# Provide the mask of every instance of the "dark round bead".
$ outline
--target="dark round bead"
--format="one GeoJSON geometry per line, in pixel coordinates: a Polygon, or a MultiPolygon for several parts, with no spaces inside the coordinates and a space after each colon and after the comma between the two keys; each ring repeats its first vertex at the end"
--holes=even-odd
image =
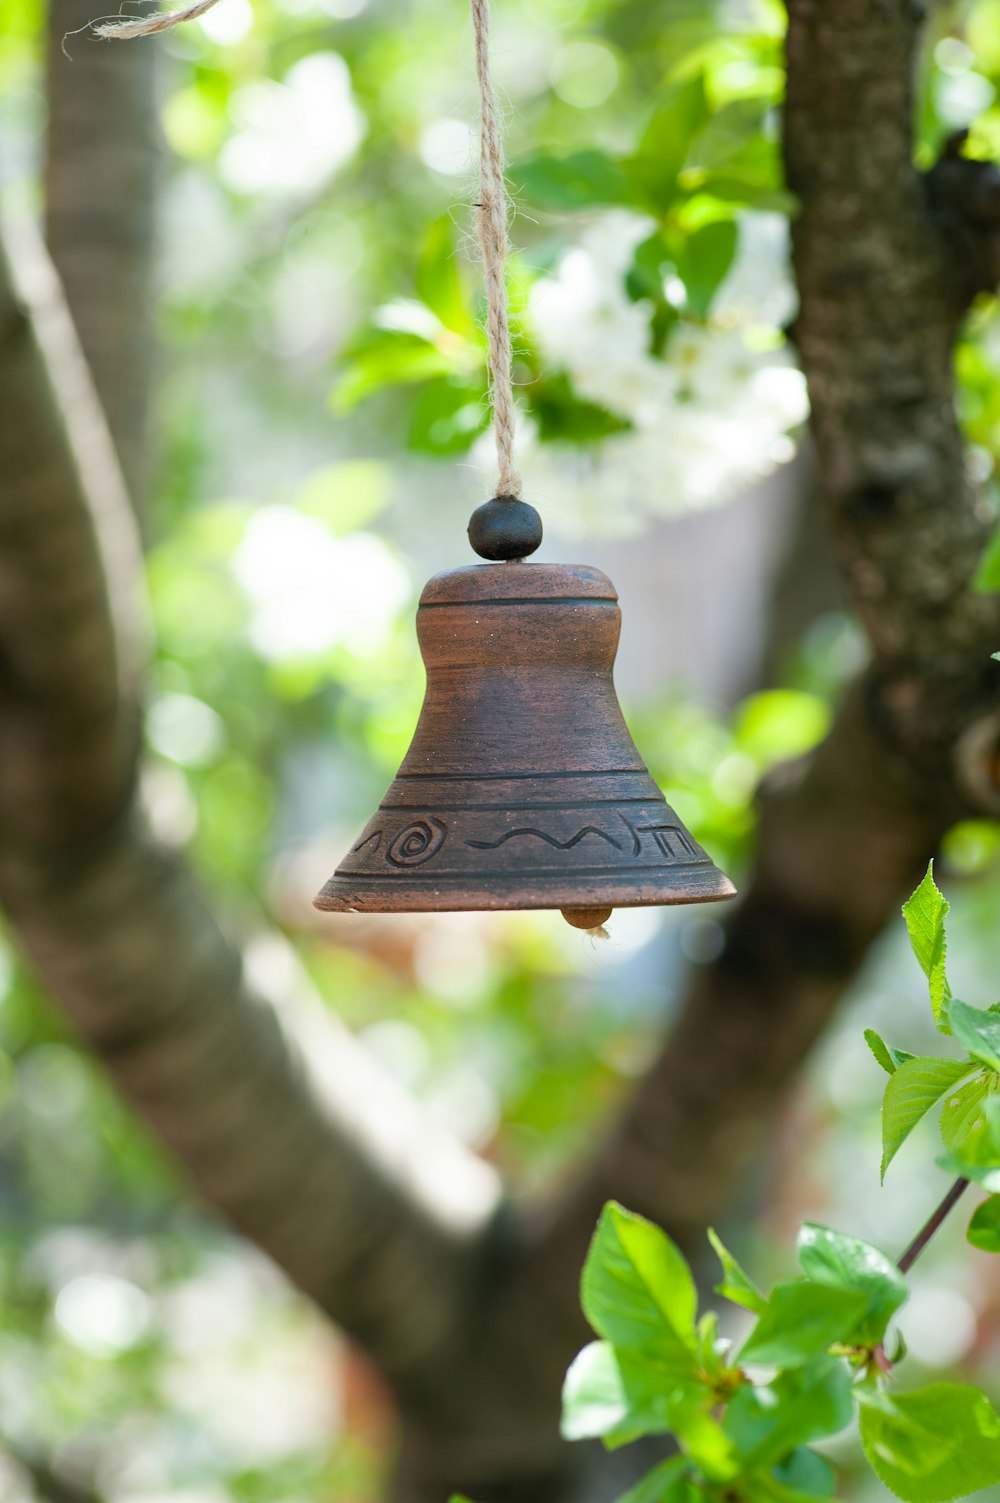
{"type": "Polygon", "coordinates": [[[507,561],[521,559],[536,551],[542,540],[543,532],[541,519],[536,509],[527,503],[512,497],[496,497],[479,506],[472,514],[468,528],[469,539],[474,550],[480,557],[493,561],[507,561]]]}

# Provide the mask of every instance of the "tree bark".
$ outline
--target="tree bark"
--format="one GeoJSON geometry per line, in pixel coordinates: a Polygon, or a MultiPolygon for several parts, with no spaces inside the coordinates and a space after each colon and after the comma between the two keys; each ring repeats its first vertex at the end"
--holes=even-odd
{"type": "Polygon", "coordinates": [[[794,334],[811,389],[821,514],[872,649],[871,667],[845,698],[829,738],[810,759],[775,772],[762,791],[757,863],[717,961],[699,971],[661,1057],[574,1186],[523,1214],[499,1208],[490,1172],[426,1131],[403,1105],[373,1110],[348,1039],[334,1045],[332,1091],[320,1085],[272,1006],[262,1005],[178,858],[149,841],[137,796],[136,631],[128,594],[138,575],[122,492],[84,384],[54,394],[47,373],[81,371],[48,329],[60,320],[38,302],[28,319],[0,281],[0,896],[21,939],[80,1030],[200,1187],[366,1347],[394,1383],[406,1420],[395,1497],[402,1503],[438,1503],[457,1487],[483,1503],[614,1496],[598,1452],[560,1445],[556,1423],[562,1369],[583,1338],[576,1276],[601,1202],[611,1194],[660,1221],[690,1250],[740,1186],[776,1104],[864,958],[953,818],[998,809],[998,604],[967,589],[989,522],[967,478],[953,407],[952,349],[962,315],[975,291],[996,281],[997,174],[952,150],[926,177],[912,168],[911,81],[921,25],[910,0],[789,0],[787,143],[788,180],[802,202],[793,245],[802,306],[794,334]],[[405,1124],[386,1144],[386,1119],[405,1124]]]}
{"type": "Polygon", "coordinates": [[[48,125],[45,176],[46,238],[115,443],[133,505],[144,512],[149,468],[149,399],[155,351],[153,330],[155,223],[159,137],[156,94],[160,49],[148,46],[126,48],[98,40],[87,28],[101,9],[90,0],[49,0],[47,52],[48,125]]]}

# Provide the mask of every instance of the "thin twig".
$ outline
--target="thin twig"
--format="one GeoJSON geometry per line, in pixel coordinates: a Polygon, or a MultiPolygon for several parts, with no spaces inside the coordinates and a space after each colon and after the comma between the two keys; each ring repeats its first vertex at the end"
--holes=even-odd
{"type": "Polygon", "coordinates": [[[968,1179],[959,1177],[954,1183],[940,1204],[899,1259],[898,1266],[902,1273],[907,1274],[959,1200],[970,1183],[968,1179]]]}

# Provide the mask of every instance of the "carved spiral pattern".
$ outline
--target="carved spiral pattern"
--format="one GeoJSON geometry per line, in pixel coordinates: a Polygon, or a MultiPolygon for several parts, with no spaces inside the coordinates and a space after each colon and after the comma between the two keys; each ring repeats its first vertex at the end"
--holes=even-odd
{"type": "Polygon", "coordinates": [[[446,826],[437,818],[429,817],[411,822],[393,838],[386,851],[386,859],[398,866],[416,866],[432,858],[439,851],[445,840],[447,832],[446,826]]]}

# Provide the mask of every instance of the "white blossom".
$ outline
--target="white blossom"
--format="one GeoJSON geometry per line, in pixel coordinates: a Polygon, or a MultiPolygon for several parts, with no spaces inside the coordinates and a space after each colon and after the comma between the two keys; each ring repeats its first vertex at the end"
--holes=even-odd
{"type": "MultiPolygon", "coordinates": [[[[787,225],[779,214],[746,213],[740,221],[738,252],[705,324],[682,315],[668,337],[662,359],[650,351],[650,304],[631,301],[624,284],[637,245],[653,231],[652,220],[615,210],[590,223],[580,240],[533,289],[528,310],[545,369],[566,371],[577,394],[630,422],[630,429],[591,445],[539,442],[532,426],[522,423],[521,460],[533,494],[558,516],[560,528],[629,530],[639,525],[644,514],[687,510],[715,504],[792,457],[790,435],[808,415],[805,384],[780,336],[795,307],[794,292],[787,269],[787,225]]],[[[491,451],[484,440],[475,458],[488,469],[491,451]]]]}

